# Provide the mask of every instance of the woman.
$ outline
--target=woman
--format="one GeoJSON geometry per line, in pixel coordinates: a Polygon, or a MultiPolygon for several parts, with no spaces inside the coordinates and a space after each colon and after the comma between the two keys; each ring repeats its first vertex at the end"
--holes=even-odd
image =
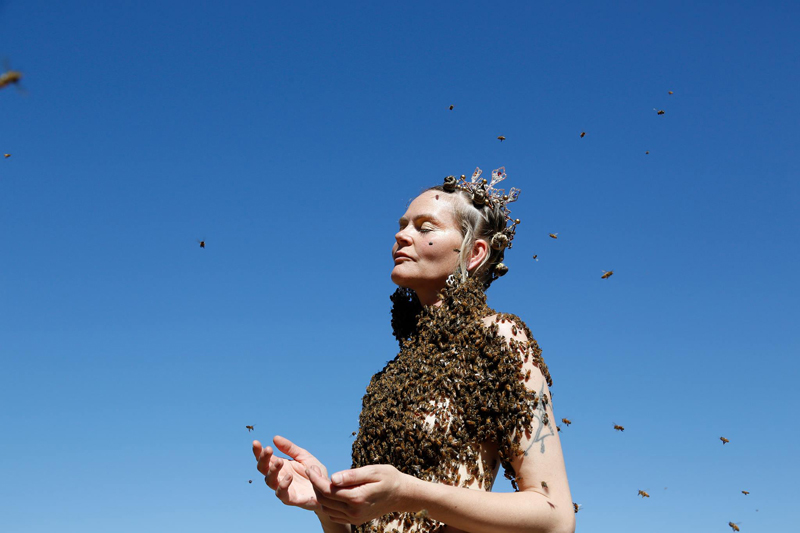
{"type": "Polygon", "coordinates": [[[479,168],[469,181],[448,176],[443,185],[429,189],[412,201],[402,218],[394,243],[392,279],[400,288],[393,296],[392,325],[402,351],[373,377],[363,401],[359,433],[353,446],[353,468],[328,476],[327,470],[313,455],[284,438],[275,436],[274,445],[293,460],[276,458],[271,448],[252,443],[259,470],[282,503],[315,511],[326,533],[414,531],[423,532],[574,532],[574,513],[548,388],[552,383],[536,342],[520,318],[495,312],[486,306],[484,290],[508,269],[502,262],[506,247],[510,248],[519,220],[511,220],[507,204],[516,200],[519,192],[513,188],[508,195],[493,186],[506,177],[502,168],[493,172],[491,183],[481,178],[479,168]],[[489,493],[500,464],[518,493],[489,493]]]}

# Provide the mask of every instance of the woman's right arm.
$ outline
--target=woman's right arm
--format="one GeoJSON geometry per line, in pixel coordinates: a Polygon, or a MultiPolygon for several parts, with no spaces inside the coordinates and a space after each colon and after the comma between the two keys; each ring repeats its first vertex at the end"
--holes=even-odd
{"type": "Polygon", "coordinates": [[[351,533],[351,525],[333,523],[328,516],[321,512],[322,508],[318,502],[312,486],[308,478],[307,470],[313,468],[318,476],[328,480],[326,468],[312,454],[283,437],[276,436],[273,441],[276,447],[282,452],[289,456],[293,460],[287,460],[273,456],[273,450],[268,446],[263,448],[259,441],[253,441],[253,452],[257,461],[257,468],[265,477],[266,484],[275,491],[275,495],[284,504],[314,511],[320,521],[324,533],[351,533]]]}

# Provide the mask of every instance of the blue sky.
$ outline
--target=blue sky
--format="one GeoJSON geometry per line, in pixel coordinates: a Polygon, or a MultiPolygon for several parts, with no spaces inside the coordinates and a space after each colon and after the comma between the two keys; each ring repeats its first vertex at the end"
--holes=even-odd
{"type": "Polygon", "coordinates": [[[282,433],[316,454],[332,470],[347,468],[362,395],[370,377],[398,352],[389,324],[391,249],[397,219],[415,194],[446,176],[506,166],[509,185],[523,190],[512,212],[523,220],[507,260],[511,272],[489,290],[490,306],[522,316],[538,340],[554,377],[555,414],[573,421],[561,434],[580,531],[725,532],[732,520],[744,531],[778,531],[797,520],[790,512],[799,466],[795,457],[798,362],[798,298],[800,164],[796,156],[800,49],[795,30],[800,8],[792,2],[557,3],[379,2],[8,2],[0,3],[0,55],[23,74],[22,91],[0,89],[0,151],[13,154],[0,162],[0,528],[10,532],[77,531],[316,531],[314,516],[280,505],[255,471],[249,442],[282,433]]]}

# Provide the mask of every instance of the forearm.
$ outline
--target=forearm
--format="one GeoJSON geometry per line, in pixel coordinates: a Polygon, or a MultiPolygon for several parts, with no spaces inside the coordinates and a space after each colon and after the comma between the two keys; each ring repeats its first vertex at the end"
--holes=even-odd
{"type": "Polygon", "coordinates": [[[316,514],[319,519],[324,533],[351,533],[351,526],[349,525],[341,524],[331,521],[329,517],[323,513],[317,512],[316,514]]]}
{"type": "Polygon", "coordinates": [[[567,509],[558,508],[545,496],[536,492],[496,493],[480,491],[424,481],[408,476],[403,505],[405,511],[418,511],[426,508],[430,517],[458,529],[471,533],[527,532],[534,533],[574,533],[574,511],[571,506],[567,509]]]}

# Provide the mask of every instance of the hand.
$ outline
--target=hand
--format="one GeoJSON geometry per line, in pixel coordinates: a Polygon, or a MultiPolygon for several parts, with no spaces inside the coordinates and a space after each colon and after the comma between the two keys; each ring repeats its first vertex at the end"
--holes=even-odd
{"type": "Polygon", "coordinates": [[[272,448],[268,446],[262,449],[260,441],[253,441],[253,452],[258,462],[256,467],[265,477],[265,482],[270,488],[275,490],[276,497],[286,505],[297,506],[307,510],[321,511],[322,507],[317,500],[313,487],[306,474],[307,470],[313,467],[318,471],[317,475],[320,480],[327,479],[327,470],[317,459],[306,450],[297,446],[287,439],[276,435],[273,440],[276,448],[294,460],[287,460],[274,456],[272,448]]]}
{"type": "Polygon", "coordinates": [[[389,465],[372,465],[335,473],[330,481],[311,467],[308,471],[308,477],[312,484],[323,513],[329,516],[332,521],[338,523],[359,525],[392,512],[406,511],[401,506],[410,476],[404,475],[394,467],[389,465]]]}

